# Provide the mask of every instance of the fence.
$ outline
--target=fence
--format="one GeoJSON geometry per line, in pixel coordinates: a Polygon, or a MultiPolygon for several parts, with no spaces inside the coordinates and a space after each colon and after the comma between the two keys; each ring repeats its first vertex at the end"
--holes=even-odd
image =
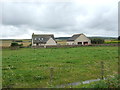
{"type": "MultiPolygon", "coordinates": [[[[3,70],[10,70],[9,74],[11,71],[12,75],[10,79],[16,80],[12,78],[18,77],[17,78],[17,81],[22,81],[24,83],[23,81],[26,80],[24,81],[32,82],[30,81],[35,82],[35,81],[39,82],[39,85],[44,85],[39,87],[59,87],[57,88],[66,87],[74,87],[72,86],[77,85],[83,83],[88,83],[93,81],[97,81],[101,79],[102,81],[105,77],[106,78],[110,75],[114,75],[114,70],[113,72],[111,66],[110,68],[110,64],[111,63],[102,61],[100,62],[93,63],[93,65],[83,64],[79,65],[78,63],[75,67],[75,65],[72,65],[72,63],[68,63],[68,65],[64,66],[65,65],[60,65],[56,67],[52,66],[54,67],[48,67],[48,65],[46,64],[38,64],[37,68],[40,68],[36,70],[34,69],[29,70],[31,71],[27,70],[25,72],[25,76],[22,76],[22,73],[20,73],[20,76],[19,74],[15,74],[14,71],[16,68],[14,66],[8,65],[10,66],[2,69],[3,70]],[[26,75],[28,76],[30,77],[26,77],[26,75]],[[15,75],[14,77],[12,76],[15,75]]],[[[22,72],[18,70],[17,72],[18,72],[22,72]]],[[[12,84],[14,81],[11,81],[12,84]]],[[[11,85],[15,86],[14,85],[14,84],[11,85]]],[[[118,61],[116,64],[117,65],[118,61]]],[[[10,84],[9,85],[10,87],[10,84]]]]}
{"type": "MultiPolygon", "coordinates": [[[[59,82],[62,84],[56,85],[55,86],[56,81],[56,77],[57,78],[63,74],[64,76],[65,74],[66,73],[61,73],[66,70],[69,72],[70,69],[72,71],[69,73],[68,72],[68,79],[69,77],[73,79],[74,78],[75,78],[75,75],[71,74],[73,75],[72,77],[70,74],[72,72],[74,72],[74,68],[73,67],[61,68],[51,67],[49,68],[50,74],[50,80],[49,78],[50,82],[50,85],[54,85],[52,86],[60,88],[63,87],[73,87],[75,85],[83,84],[84,82],[84,84],[96,81],[107,79],[108,76],[112,76],[113,77],[110,72],[112,72],[109,68],[105,68],[110,66],[108,64],[107,66],[104,64],[107,64],[103,61],[101,61],[100,63],[99,61],[98,67],[100,68],[94,67],[97,69],[93,70],[95,72],[93,73],[92,71],[92,74],[90,74],[91,72],[88,71],[88,74],[85,75],[81,73],[81,74],[78,75],[77,73],[76,77],[81,78],[81,80],[77,80],[76,78],[77,81],[76,82],[73,80],[69,80],[59,82]],[[90,75],[92,76],[93,75],[93,78],[89,77],[92,79],[86,79],[88,80],[83,79],[85,77],[90,78],[86,75],[90,75]],[[97,74],[96,72],[97,70],[97,74]]],[[[113,72],[112,74],[114,75],[113,72]]],[[[60,81],[60,79],[58,80],[60,81]]]]}

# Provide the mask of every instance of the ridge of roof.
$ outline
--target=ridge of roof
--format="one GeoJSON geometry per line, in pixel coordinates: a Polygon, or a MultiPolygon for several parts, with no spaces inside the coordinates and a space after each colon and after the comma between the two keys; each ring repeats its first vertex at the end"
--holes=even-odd
{"type": "Polygon", "coordinates": [[[31,34],[34,35],[45,36],[52,36],[53,35],[54,37],[54,34],[31,34]]]}
{"type": "Polygon", "coordinates": [[[33,32],[32,37],[33,38],[43,38],[43,40],[41,41],[37,40],[34,42],[45,42],[43,43],[47,42],[51,37],[54,41],[55,40],[54,35],[55,34],[34,34],[33,32]]]}
{"type": "Polygon", "coordinates": [[[80,34],[75,34],[66,41],[73,41],[79,37],[81,35],[85,35],[82,33],[80,34]]]}
{"type": "Polygon", "coordinates": [[[79,33],[81,34],[73,34],[73,36],[76,35],[83,35],[83,33],[79,33]]]}

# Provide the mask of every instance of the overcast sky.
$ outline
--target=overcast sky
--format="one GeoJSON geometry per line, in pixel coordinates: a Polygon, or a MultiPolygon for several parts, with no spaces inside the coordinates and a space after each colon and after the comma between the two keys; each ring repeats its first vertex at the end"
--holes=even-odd
{"type": "Polygon", "coordinates": [[[14,39],[12,38],[19,39],[30,39],[32,34],[32,33],[41,34],[54,34],[56,38],[57,37],[62,37],[71,36],[78,33],[83,33],[87,36],[104,36],[117,37],[118,35],[118,1],[120,0],[74,0],[76,1],[68,2],[45,2],[41,1],[37,2],[38,1],[31,2],[25,1],[27,2],[21,1],[23,2],[8,2],[8,1],[0,3],[0,7],[2,7],[0,10],[0,17],[2,17],[2,19],[0,25],[0,31],[2,34],[0,38],[9,39],[14,39]]]}

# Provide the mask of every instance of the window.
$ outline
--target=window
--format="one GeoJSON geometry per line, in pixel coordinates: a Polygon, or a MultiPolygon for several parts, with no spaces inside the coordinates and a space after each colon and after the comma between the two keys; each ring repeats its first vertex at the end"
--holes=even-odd
{"type": "Polygon", "coordinates": [[[34,39],[37,40],[37,38],[34,39]]]}
{"type": "Polygon", "coordinates": [[[78,42],[79,45],[82,45],[82,42],[78,42]]]}
{"type": "Polygon", "coordinates": [[[40,39],[43,40],[43,38],[40,39]]]}

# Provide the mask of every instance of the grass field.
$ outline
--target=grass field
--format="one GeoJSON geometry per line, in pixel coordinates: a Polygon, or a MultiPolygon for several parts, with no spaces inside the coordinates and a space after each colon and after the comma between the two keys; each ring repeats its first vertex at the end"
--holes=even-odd
{"type": "Polygon", "coordinates": [[[107,44],[116,43],[120,43],[120,40],[105,40],[105,42],[103,43],[107,44]]]}
{"type": "Polygon", "coordinates": [[[119,79],[120,81],[120,76],[118,75],[114,75],[116,76],[107,77],[107,79],[106,80],[102,80],[94,82],[93,82],[86,84],[80,84],[76,86],[73,86],[73,88],[120,88],[120,83],[119,79]]]}
{"type": "MultiPolygon", "coordinates": [[[[13,40],[0,40],[1,41],[2,41],[2,44],[0,44],[0,47],[10,47],[12,42],[13,42],[13,40]]],[[[24,42],[18,42],[16,43],[23,44],[23,46],[28,46],[32,43],[30,42],[31,40],[30,39],[26,40],[28,39],[23,40],[25,39],[21,40],[24,42]]]]}
{"type": "Polygon", "coordinates": [[[53,87],[57,85],[73,82],[88,80],[93,79],[100,78],[101,69],[101,65],[100,62],[103,61],[104,61],[105,78],[108,74],[109,75],[117,74],[118,68],[118,47],[106,46],[92,47],[88,46],[90,47],[86,47],[66,48],[50,48],[52,49],[46,48],[48,49],[41,48],[37,49],[31,48],[22,48],[17,50],[3,49],[2,52],[2,73],[3,83],[3,87],[23,88],[34,88],[49,87],[53,87]],[[50,67],[53,67],[53,75],[51,83],[50,82],[50,67]]]}

